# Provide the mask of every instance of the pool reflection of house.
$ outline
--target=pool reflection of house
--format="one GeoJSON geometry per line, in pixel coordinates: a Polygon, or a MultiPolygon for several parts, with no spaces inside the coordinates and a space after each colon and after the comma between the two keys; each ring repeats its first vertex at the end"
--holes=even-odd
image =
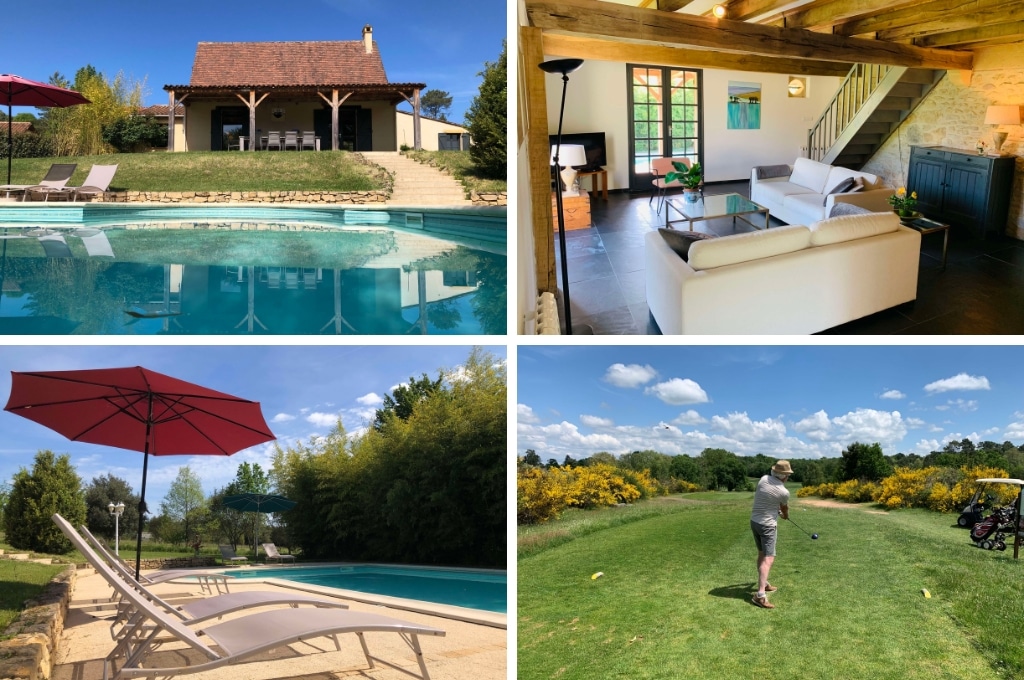
{"type": "MultiPolygon", "coordinates": [[[[397,151],[396,104],[407,101],[413,108],[414,148],[421,148],[419,101],[423,83],[389,83],[377,44],[373,39],[371,26],[364,26],[362,40],[334,41],[198,43],[189,85],[164,85],[169,95],[169,110],[183,103],[185,148],[189,150],[225,150],[237,146],[240,138],[267,137],[270,132],[280,132],[283,141],[286,132],[314,131],[322,150],[397,151]]],[[[173,126],[169,126],[168,150],[180,150],[173,126]]]]}

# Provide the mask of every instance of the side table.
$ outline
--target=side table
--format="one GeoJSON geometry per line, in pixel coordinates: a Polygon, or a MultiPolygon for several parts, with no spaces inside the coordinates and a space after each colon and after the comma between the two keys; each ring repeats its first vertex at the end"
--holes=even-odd
{"type": "Polygon", "coordinates": [[[607,169],[602,169],[590,171],[579,171],[577,176],[581,181],[585,177],[591,177],[591,193],[596,194],[599,189],[603,199],[608,201],[608,184],[607,169]]]}
{"type": "MultiPolygon", "coordinates": [[[[584,190],[580,190],[579,194],[574,196],[562,194],[562,199],[565,229],[570,230],[589,228],[592,224],[589,193],[584,190]]],[[[557,202],[554,193],[552,193],[552,215],[554,230],[558,230],[557,202]]]]}
{"type": "Polygon", "coordinates": [[[903,225],[913,229],[919,232],[922,236],[943,231],[942,264],[942,269],[946,269],[948,241],[950,225],[938,222],[922,217],[903,222],[903,225]]]}

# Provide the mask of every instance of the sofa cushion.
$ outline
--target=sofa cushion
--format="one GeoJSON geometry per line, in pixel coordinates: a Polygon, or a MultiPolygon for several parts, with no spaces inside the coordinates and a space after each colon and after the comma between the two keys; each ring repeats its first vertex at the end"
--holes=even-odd
{"type": "Polygon", "coordinates": [[[814,191],[785,180],[770,180],[758,182],[755,187],[756,197],[755,202],[762,201],[782,205],[786,197],[791,195],[806,194],[816,195],[814,191]]]}
{"type": "Polygon", "coordinates": [[[669,247],[686,262],[688,259],[688,253],[691,246],[696,241],[715,238],[716,235],[702,232],[684,231],[666,228],[658,228],[659,232],[669,247]]]}
{"type": "Polygon", "coordinates": [[[843,202],[835,202],[828,217],[835,217],[847,215],[859,215],[870,214],[873,212],[869,209],[853,203],[843,202]]]}
{"type": "Polygon", "coordinates": [[[784,206],[784,213],[789,223],[808,225],[826,217],[824,202],[828,199],[821,194],[800,194],[785,197],[784,206]]]}
{"type": "Polygon", "coordinates": [[[704,270],[759,259],[766,258],[807,248],[810,243],[810,231],[807,226],[797,225],[740,234],[695,242],[691,245],[689,251],[689,266],[695,270],[704,270]]]}
{"type": "Polygon", "coordinates": [[[863,180],[855,177],[849,177],[834,186],[828,193],[823,196],[822,205],[826,204],[829,196],[833,194],[854,193],[861,191],[864,187],[863,180]]]}
{"type": "Polygon", "coordinates": [[[891,213],[870,213],[863,215],[847,215],[831,218],[814,223],[810,227],[810,241],[812,246],[821,246],[879,235],[896,231],[900,225],[898,215],[891,213]]]}
{"type": "Polygon", "coordinates": [[[797,158],[794,164],[794,169],[789,181],[794,184],[809,189],[815,193],[825,193],[826,181],[833,170],[832,166],[805,158],[797,158]]]}
{"type": "Polygon", "coordinates": [[[850,169],[836,166],[838,167],[831,167],[824,185],[825,189],[822,193],[830,194],[835,192],[834,190],[837,185],[849,178],[859,178],[867,189],[875,188],[875,186],[878,182],[878,177],[872,174],[855,171],[850,169]]]}

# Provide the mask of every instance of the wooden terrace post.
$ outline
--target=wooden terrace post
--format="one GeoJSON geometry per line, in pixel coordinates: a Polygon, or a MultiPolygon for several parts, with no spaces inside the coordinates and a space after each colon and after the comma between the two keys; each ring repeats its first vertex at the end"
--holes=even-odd
{"type": "Polygon", "coordinates": [[[339,151],[339,107],[351,96],[352,92],[347,93],[339,99],[339,93],[337,89],[333,89],[331,99],[329,99],[322,93],[318,91],[317,93],[325,102],[331,106],[332,112],[332,151],[339,151]]]}
{"type": "Polygon", "coordinates": [[[175,94],[174,90],[169,90],[169,105],[168,128],[168,152],[174,152],[175,136],[175,109],[176,107],[175,94]]]}
{"type": "Polygon", "coordinates": [[[420,104],[420,91],[419,87],[414,89],[412,105],[413,109],[414,135],[414,150],[422,150],[421,135],[420,104]]]}
{"type": "Polygon", "coordinates": [[[256,109],[261,102],[269,95],[269,91],[257,100],[255,99],[256,94],[256,90],[250,90],[248,102],[242,95],[235,93],[235,96],[241,100],[249,109],[250,150],[255,151],[257,146],[256,131],[256,109]]]}

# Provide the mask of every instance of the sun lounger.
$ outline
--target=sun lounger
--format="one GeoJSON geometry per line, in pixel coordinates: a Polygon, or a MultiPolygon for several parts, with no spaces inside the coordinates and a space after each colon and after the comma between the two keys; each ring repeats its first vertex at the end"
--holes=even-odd
{"type": "Polygon", "coordinates": [[[364,635],[368,632],[389,632],[398,634],[414,652],[423,680],[430,680],[419,642],[419,635],[445,636],[443,630],[376,614],[332,609],[285,609],[253,613],[218,624],[192,628],[161,609],[112,571],[91,549],[86,542],[62,516],[56,514],[51,518],[74,545],[93,565],[134,611],[127,630],[104,660],[104,679],[113,668],[113,678],[130,677],[167,677],[202,672],[223,666],[237,664],[258,654],[297,642],[324,637],[332,637],[339,651],[338,635],[351,632],[358,637],[367,662],[372,669],[375,661],[408,674],[407,669],[370,654],[364,635]],[[163,641],[169,636],[202,655],[206,659],[195,661],[174,655],[185,665],[161,668],[149,665],[149,655],[158,637],[163,641]],[[208,645],[207,640],[217,646],[217,651],[208,645]],[[124,661],[117,669],[117,660],[124,661]]]}
{"type": "Polygon", "coordinates": [[[52,164],[44,178],[36,185],[0,185],[0,191],[5,191],[7,198],[12,193],[19,193],[37,187],[45,187],[60,188],[65,186],[75,171],[77,164],[52,164]]]}
{"type": "Polygon", "coordinates": [[[72,253],[67,243],[63,234],[57,233],[40,236],[38,239],[43,248],[47,258],[68,258],[72,257],[72,253]]]}
{"type": "Polygon", "coordinates": [[[280,554],[275,544],[273,543],[262,543],[266,556],[267,563],[275,559],[279,562],[290,561],[294,562],[295,556],[290,554],[286,555],[280,554]]]}
{"type": "Polygon", "coordinates": [[[219,549],[223,558],[226,563],[232,563],[247,562],[247,557],[243,556],[239,556],[235,554],[235,550],[230,546],[226,545],[219,545],[219,549]]]}
{"type": "Polygon", "coordinates": [[[89,173],[80,187],[66,187],[64,191],[70,191],[72,200],[77,201],[79,197],[102,195],[107,192],[117,170],[118,166],[117,164],[111,165],[93,165],[89,173]]]}

